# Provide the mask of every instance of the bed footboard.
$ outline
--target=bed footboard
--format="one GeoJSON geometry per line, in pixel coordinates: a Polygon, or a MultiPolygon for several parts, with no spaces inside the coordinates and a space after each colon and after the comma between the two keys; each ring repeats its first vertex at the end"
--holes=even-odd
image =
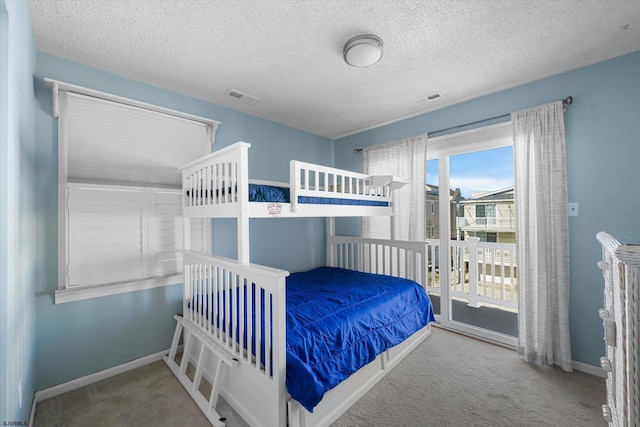
{"type": "Polygon", "coordinates": [[[170,354],[166,361],[196,402],[214,425],[224,425],[212,415],[211,408],[215,409],[218,393],[252,426],[286,426],[286,396],[285,280],[289,272],[250,264],[240,264],[233,260],[184,250],[184,269],[185,273],[183,317],[179,319],[170,354]],[[180,332],[184,334],[185,341],[183,361],[178,365],[175,359],[180,332]],[[201,377],[207,379],[213,387],[210,398],[203,397],[199,389],[201,377]],[[189,362],[195,367],[194,379],[185,379],[189,362]]]}

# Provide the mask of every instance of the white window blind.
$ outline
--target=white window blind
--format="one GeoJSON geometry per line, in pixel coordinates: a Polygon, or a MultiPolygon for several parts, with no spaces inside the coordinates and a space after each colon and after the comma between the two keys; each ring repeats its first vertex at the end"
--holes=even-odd
{"type": "Polygon", "coordinates": [[[60,91],[60,135],[66,143],[67,157],[67,182],[111,184],[118,185],[146,185],[179,188],[181,184],[179,167],[210,152],[208,135],[210,131],[207,124],[147,109],[76,93],[60,91]]]}
{"type": "Polygon", "coordinates": [[[59,118],[59,284],[56,294],[56,303],[71,301],[181,283],[183,234],[189,232],[189,249],[205,252],[209,251],[208,220],[192,219],[186,222],[182,216],[180,167],[210,152],[219,122],[45,78],[45,83],[53,88],[53,116],[59,118]]]}
{"type": "Polygon", "coordinates": [[[91,189],[73,189],[69,190],[69,254],[67,287],[78,286],[120,281],[130,278],[142,278],[144,257],[143,236],[144,220],[148,210],[147,203],[135,192],[98,191],[91,189]]]}
{"type": "MultiPolygon", "coordinates": [[[[70,186],[68,194],[69,241],[68,248],[69,252],[67,284],[69,288],[143,279],[159,275],[175,275],[182,270],[182,257],[184,225],[181,210],[181,192],[137,188],[123,189],[95,186],[70,186]]],[[[202,219],[191,219],[191,250],[205,251],[203,235],[206,225],[202,219]]],[[[181,283],[181,278],[173,282],[181,283]]]]}

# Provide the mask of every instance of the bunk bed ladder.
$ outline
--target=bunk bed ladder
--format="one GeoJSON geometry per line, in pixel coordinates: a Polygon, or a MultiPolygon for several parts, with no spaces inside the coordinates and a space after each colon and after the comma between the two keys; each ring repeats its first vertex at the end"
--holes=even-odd
{"type": "Polygon", "coordinates": [[[204,334],[193,327],[181,316],[175,315],[177,323],[169,354],[163,358],[166,363],[198,406],[214,427],[225,427],[225,418],[216,412],[216,407],[226,369],[235,365],[239,362],[225,351],[209,340],[204,334]],[[200,390],[201,382],[204,374],[211,384],[211,390],[207,399],[200,390]],[[204,372],[203,366],[211,357],[215,357],[215,372],[204,372]],[[184,345],[180,363],[176,362],[180,340],[184,336],[184,345]],[[187,371],[190,363],[196,364],[192,380],[187,371]]]}

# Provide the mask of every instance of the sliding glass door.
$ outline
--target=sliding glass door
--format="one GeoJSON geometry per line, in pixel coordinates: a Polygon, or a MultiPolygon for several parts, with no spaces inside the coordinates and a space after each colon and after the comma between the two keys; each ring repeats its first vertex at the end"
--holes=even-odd
{"type": "Polygon", "coordinates": [[[511,129],[507,123],[432,139],[427,145],[426,214],[426,235],[432,261],[428,265],[429,288],[439,320],[444,326],[487,339],[515,346],[517,338],[517,261],[515,255],[515,223],[511,129]]]}

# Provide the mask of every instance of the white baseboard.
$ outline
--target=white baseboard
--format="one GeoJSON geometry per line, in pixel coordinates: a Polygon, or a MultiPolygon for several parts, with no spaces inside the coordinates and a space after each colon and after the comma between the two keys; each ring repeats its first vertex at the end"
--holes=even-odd
{"type": "Polygon", "coordinates": [[[35,395],[34,398],[32,400],[32,404],[29,422],[29,427],[33,427],[35,415],[36,408],[37,402],[35,395]]]}
{"type": "MultiPolygon", "coordinates": [[[[445,326],[438,323],[433,323],[432,326],[454,333],[485,342],[512,350],[516,350],[516,346],[509,345],[481,337],[462,331],[445,326]]],[[[572,361],[572,368],[577,371],[579,371],[602,378],[606,378],[607,374],[601,367],[573,360],[572,361]]]]}
{"type": "Polygon", "coordinates": [[[607,375],[605,371],[600,367],[573,360],[572,365],[573,369],[579,371],[599,377],[606,378],[607,375]]]}
{"type": "Polygon", "coordinates": [[[32,427],[35,415],[35,411],[37,403],[42,401],[99,381],[155,362],[160,360],[170,352],[166,350],[127,362],[123,364],[101,371],[61,384],[36,392],[33,400],[29,424],[32,427]]]}

